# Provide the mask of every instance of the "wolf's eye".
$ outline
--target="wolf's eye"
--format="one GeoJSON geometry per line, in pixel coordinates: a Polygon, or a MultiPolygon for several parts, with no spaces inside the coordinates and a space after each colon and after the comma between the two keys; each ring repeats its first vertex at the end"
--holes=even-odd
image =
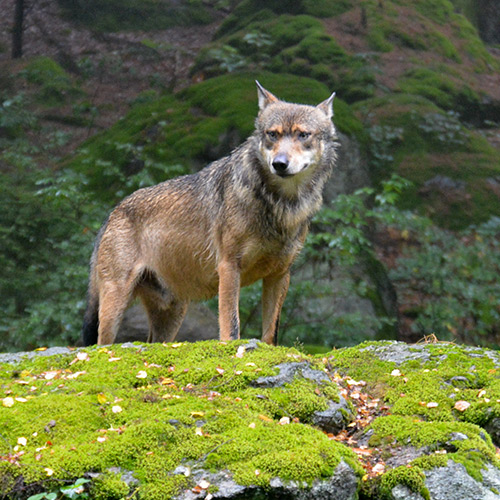
{"type": "Polygon", "coordinates": [[[267,135],[270,140],[274,140],[277,139],[278,135],[279,134],[276,131],[272,130],[266,132],[267,135]]]}
{"type": "Polygon", "coordinates": [[[311,133],[302,131],[298,134],[299,139],[304,140],[308,139],[311,135],[311,133]]]}

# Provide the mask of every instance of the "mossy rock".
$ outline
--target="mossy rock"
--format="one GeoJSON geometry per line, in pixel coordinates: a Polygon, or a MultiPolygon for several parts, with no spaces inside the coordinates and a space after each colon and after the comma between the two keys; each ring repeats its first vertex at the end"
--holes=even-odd
{"type": "MultiPolygon", "coordinates": [[[[109,129],[85,142],[74,157],[66,159],[66,165],[90,175],[92,180],[89,187],[113,203],[126,194],[123,190],[123,177],[138,164],[150,178],[150,183],[159,182],[171,177],[197,170],[210,162],[227,154],[252,133],[258,110],[257,100],[256,79],[278,96],[287,101],[308,104],[317,104],[330,96],[331,90],[321,83],[309,78],[283,74],[274,74],[262,72],[224,75],[192,86],[176,95],[157,96],[148,93],[147,99],[139,99],[127,115],[109,129]]],[[[362,134],[362,126],[347,104],[340,99],[335,99],[335,123],[338,129],[350,135],[362,134]]]]}
{"type": "MultiPolygon", "coordinates": [[[[192,344],[148,345],[132,344],[90,349],[53,356],[36,357],[13,365],[2,364],[1,384],[9,395],[0,407],[0,421],[3,439],[0,445],[0,481],[3,493],[16,498],[20,487],[26,491],[49,491],[92,472],[94,498],[113,498],[130,493],[124,482],[113,471],[133,471],[133,476],[140,485],[140,498],[170,498],[192,484],[189,475],[173,472],[177,467],[203,468],[208,471],[229,470],[236,484],[269,488],[271,479],[278,477],[285,481],[299,481],[307,489],[317,480],[329,480],[340,463],[348,463],[352,470],[361,473],[354,454],[349,449],[327,437],[324,433],[308,424],[315,412],[325,410],[331,398],[338,399],[338,390],[320,370],[318,382],[298,375],[278,387],[254,385],[262,376],[277,374],[276,364],[301,362],[306,357],[295,350],[239,342],[223,343],[211,341],[192,344]],[[287,423],[279,420],[287,416],[287,423]]],[[[322,369],[320,364],[309,361],[309,366],[322,369]]]]}
{"type": "Polygon", "coordinates": [[[218,36],[222,36],[239,30],[245,27],[250,22],[257,21],[256,15],[261,19],[266,19],[259,14],[264,11],[267,13],[267,18],[269,18],[269,14],[279,15],[283,14],[298,15],[302,14],[317,17],[330,17],[339,15],[353,7],[354,4],[352,0],[341,0],[336,2],[332,2],[328,0],[302,0],[298,1],[290,0],[273,0],[269,1],[261,0],[244,0],[238,4],[230,16],[227,17],[218,32],[218,36]]]}
{"type": "Polygon", "coordinates": [[[443,227],[459,229],[488,220],[491,216],[500,214],[500,201],[487,180],[496,177],[500,171],[500,154],[481,134],[463,126],[456,113],[446,112],[428,99],[416,95],[400,94],[389,97],[377,98],[358,103],[353,107],[359,118],[369,117],[368,128],[369,137],[367,146],[370,151],[372,173],[374,180],[386,178],[393,171],[415,183],[400,201],[401,208],[419,210],[443,227]],[[433,180],[438,177],[450,179],[456,183],[457,189],[448,189],[433,180]]]}
{"type": "MultiPolygon", "coordinates": [[[[83,477],[91,480],[84,486],[95,499],[117,499],[135,492],[142,499],[168,499],[187,491],[205,481],[204,488],[214,494],[217,488],[251,488],[235,490],[248,498],[339,498],[392,499],[393,488],[404,488],[427,499],[436,500],[436,481],[446,484],[447,474],[466,478],[477,490],[456,490],[457,495],[481,490],[493,495],[491,477],[500,477],[500,464],[494,444],[484,428],[494,415],[498,417],[500,355],[495,351],[447,344],[421,344],[412,346],[395,342],[374,342],[311,357],[296,350],[243,341],[225,343],[212,341],[189,344],[129,344],[87,348],[76,352],[67,348],[23,355],[0,355],[0,382],[3,392],[1,400],[0,485],[7,498],[26,499],[28,494],[54,491],[83,477]],[[337,381],[345,395],[352,392],[355,404],[371,401],[380,407],[367,428],[362,424],[344,446],[310,424],[312,415],[338,396],[337,385],[329,380],[337,381]],[[365,433],[367,437],[365,452],[381,461],[400,460],[378,476],[362,469],[348,443],[355,447],[365,433]],[[334,476],[337,488],[346,482],[350,494],[315,493],[334,476]],[[270,387],[268,382],[279,378],[277,365],[297,367],[294,377],[270,387]],[[400,453],[409,446],[418,451],[416,459],[400,453]],[[305,367],[300,376],[297,366],[305,367]]],[[[367,419],[366,409],[361,403],[359,419],[367,419]]]]}
{"type": "Polygon", "coordinates": [[[350,55],[327,33],[321,21],[309,15],[273,14],[265,18],[250,22],[218,39],[200,53],[192,70],[193,74],[200,73],[209,76],[218,75],[238,70],[242,67],[252,67],[282,73],[286,72],[303,76],[312,75],[321,82],[335,89],[344,100],[351,101],[373,95],[374,74],[360,57],[350,55]]]}

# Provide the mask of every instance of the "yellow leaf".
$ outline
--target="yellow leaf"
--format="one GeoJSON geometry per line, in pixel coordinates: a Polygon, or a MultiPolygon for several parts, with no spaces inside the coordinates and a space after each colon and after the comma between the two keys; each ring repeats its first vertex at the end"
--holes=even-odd
{"type": "Polygon", "coordinates": [[[97,394],[97,399],[100,405],[105,403],[107,399],[105,395],[106,394],[100,393],[97,394]]]}
{"type": "Polygon", "coordinates": [[[40,348],[36,348],[35,351],[43,351],[47,350],[47,347],[38,347],[40,348]]]}
{"type": "Polygon", "coordinates": [[[273,419],[270,418],[265,415],[261,414],[257,417],[260,419],[266,422],[273,422],[273,419]]]}
{"type": "Polygon", "coordinates": [[[204,416],[205,414],[204,412],[200,411],[194,411],[190,413],[190,416],[194,418],[200,418],[204,416]]]}

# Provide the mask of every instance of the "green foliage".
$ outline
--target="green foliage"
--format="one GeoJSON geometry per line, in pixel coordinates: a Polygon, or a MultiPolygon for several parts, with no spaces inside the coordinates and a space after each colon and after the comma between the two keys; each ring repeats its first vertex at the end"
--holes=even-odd
{"type": "Polygon", "coordinates": [[[413,303],[412,309],[407,309],[406,314],[414,317],[412,328],[415,334],[423,336],[432,332],[442,339],[496,346],[500,338],[500,288],[497,278],[500,272],[500,220],[497,216],[477,227],[472,227],[458,234],[454,234],[434,226],[428,220],[412,216],[404,222],[400,219],[399,230],[411,231],[416,240],[416,245],[408,248],[390,274],[403,303],[413,303]]]}
{"type": "Polygon", "coordinates": [[[25,130],[35,127],[36,120],[33,114],[26,109],[26,100],[23,94],[20,93],[10,98],[6,98],[0,97],[0,146],[5,147],[9,141],[21,136],[25,130]]]}
{"type": "Polygon", "coordinates": [[[26,500],[54,500],[66,498],[73,499],[86,499],[90,498],[84,487],[85,484],[90,483],[90,479],[78,478],[74,483],[69,486],[65,486],[58,488],[57,492],[43,493],[36,494],[31,496],[26,500]]]}
{"type": "Polygon", "coordinates": [[[102,210],[81,190],[86,181],[84,177],[69,171],[48,177],[46,172],[27,172],[16,178],[12,175],[0,177],[1,189],[6,193],[0,221],[0,245],[5,249],[0,258],[3,271],[0,281],[0,291],[2,315],[0,322],[2,334],[0,349],[5,350],[33,348],[46,344],[52,345],[74,343],[79,331],[84,307],[85,285],[90,248],[93,237],[103,215],[102,210]]]}
{"type": "Polygon", "coordinates": [[[37,93],[37,100],[45,106],[54,106],[63,103],[68,95],[77,95],[81,92],[72,82],[70,77],[59,64],[49,57],[42,56],[35,59],[30,62],[22,73],[29,83],[39,86],[40,90],[37,93]]]}

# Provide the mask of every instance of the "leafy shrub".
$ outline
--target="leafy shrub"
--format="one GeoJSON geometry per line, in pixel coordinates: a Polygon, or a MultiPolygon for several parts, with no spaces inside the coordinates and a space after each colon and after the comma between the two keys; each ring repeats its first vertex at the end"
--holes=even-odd
{"type": "Polygon", "coordinates": [[[404,312],[412,321],[411,329],[416,338],[435,333],[438,338],[472,344],[497,346],[500,339],[500,285],[498,281],[500,270],[500,218],[495,217],[477,227],[473,226],[457,234],[435,227],[428,219],[409,215],[407,218],[400,217],[396,226],[407,235],[411,234],[413,242],[398,261],[395,268],[390,271],[390,276],[398,291],[400,302],[405,305],[404,312]]]}

